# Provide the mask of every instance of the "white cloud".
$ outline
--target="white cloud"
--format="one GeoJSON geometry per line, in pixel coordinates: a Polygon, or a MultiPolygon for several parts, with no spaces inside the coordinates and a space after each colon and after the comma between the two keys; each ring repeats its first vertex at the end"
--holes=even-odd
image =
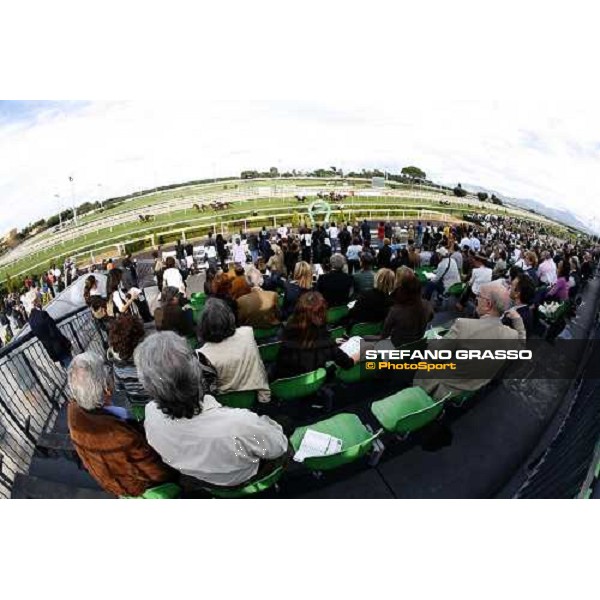
{"type": "MultiPolygon", "coordinates": [[[[7,61],[3,82],[18,81],[16,97],[145,97],[153,102],[108,102],[74,103],[46,109],[26,124],[0,124],[0,231],[56,212],[54,193],[69,201],[68,175],[74,174],[76,201],[118,195],[158,184],[236,173],[245,168],[312,168],[334,164],[343,168],[421,166],[436,180],[479,184],[512,196],[532,198],[554,206],[564,205],[584,217],[599,216],[595,168],[600,152],[595,17],[576,0],[568,7],[509,1],[496,6],[474,1],[395,3],[373,0],[369,5],[305,2],[300,6],[261,1],[232,8],[226,2],[197,8],[198,14],[144,8],[144,27],[127,27],[126,16],[138,23],[138,10],[119,5],[119,32],[106,44],[106,32],[116,27],[111,11],[95,11],[93,27],[75,27],[67,20],[48,28],[47,21],[56,8],[41,7],[30,34],[40,45],[20,49],[19,61],[7,61]],[[197,92],[189,92],[189,82],[198,84],[197,92]]],[[[19,31],[6,30],[7,49],[18,44],[19,31]]]]}
{"type": "Polygon", "coordinates": [[[69,174],[75,176],[74,190],[77,202],[124,193],[155,185],[218,175],[238,174],[242,169],[275,166],[285,169],[338,165],[345,169],[377,166],[394,170],[415,163],[439,180],[476,183],[513,196],[534,198],[554,206],[564,205],[581,215],[589,215],[598,192],[593,170],[598,159],[600,134],[592,113],[581,109],[568,121],[561,112],[537,110],[504,102],[424,100],[416,95],[408,99],[361,102],[293,102],[181,101],[148,103],[128,102],[94,103],[61,112],[51,111],[39,115],[34,123],[20,126],[11,123],[0,129],[0,186],[1,227],[19,226],[56,211],[55,194],[59,193],[65,205],[70,204],[69,174]]]}

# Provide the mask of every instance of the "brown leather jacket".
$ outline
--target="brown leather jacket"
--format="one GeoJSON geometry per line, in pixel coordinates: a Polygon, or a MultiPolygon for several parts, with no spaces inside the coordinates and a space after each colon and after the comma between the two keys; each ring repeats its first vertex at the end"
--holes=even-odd
{"type": "Polygon", "coordinates": [[[175,472],[163,464],[159,456],[148,444],[143,433],[133,425],[102,411],[87,411],[81,408],[74,402],[70,402],[68,408],[68,422],[71,438],[79,456],[88,471],[96,480],[103,489],[118,496],[137,496],[143,494],[146,489],[176,479],[175,472]]]}

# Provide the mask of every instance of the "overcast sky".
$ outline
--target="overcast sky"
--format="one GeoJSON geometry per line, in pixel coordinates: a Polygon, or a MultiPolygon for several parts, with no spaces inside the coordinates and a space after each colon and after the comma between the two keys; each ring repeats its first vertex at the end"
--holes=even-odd
{"type": "MultiPolygon", "coordinates": [[[[373,0],[368,20],[360,10],[341,14],[337,7],[307,0],[305,11],[284,15],[280,3],[238,4],[233,14],[225,4],[201,10],[202,23],[226,23],[226,28],[204,27],[198,35],[196,19],[160,10],[146,25],[160,31],[161,44],[133,46],[132,31],[107,43],[103,33],[114,22],[109,14],[95,13],[94,29],[80,30],[64,25],[70,37],[48,31],[41,13],[34,35],[53,43],[24,50],[20,64],[6,63],[7,77],[18,81],[5,97],[120,97],[167,98],[149,101],[0,101],[0,233],[13,226],[20,227],[70,206],[72,192],[77,203],[124,194],[152,186],[216,176],[237,175],[243,169],[310,169],[334,165],[345,170],[376,167],[396,171],[409,164],[421,167],[434,182],[477,184],[510,196],[534,199],[554,207],[567,207],[590,224],[600,225],[598,162],[600,155],[600,96],[596,82],[595,20],[579,10],[543,9],[521,3],[491,7],[476,2],[426,3],[390,14],[389,5],[373,0]],[[84,57],[73,51],[74,35],[80,45],[97,34],[96,42],[84,57]],[[196,82],[196,90],[171,83],[196,82]],[[318,20],[309,7],[319,7],[318,20]],[[255,19],[260,4],[262,18],[255,19]]],[[[144,28],[144,41],[153,36],[144,28]]]]}

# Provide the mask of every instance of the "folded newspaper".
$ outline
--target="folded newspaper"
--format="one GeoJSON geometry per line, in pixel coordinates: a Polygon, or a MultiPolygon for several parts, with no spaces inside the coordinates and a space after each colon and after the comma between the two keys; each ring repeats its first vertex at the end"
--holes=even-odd
{"type": "Polygon", "coordinates": [[[360,344],[363,338],[359,336],[354,336],[350,338],[339,347],[344,352],[349,356],[352,357],[360,352],[360,344]]]}
{"type": "Polygon", "coordinates": [[[295,462],[303,462],[305,458],[330,455],[338,453],[341,451],[343,443],[341,439],[311,429],[307,429],[304,435],[299,448],[294,457],[295,462]]]}

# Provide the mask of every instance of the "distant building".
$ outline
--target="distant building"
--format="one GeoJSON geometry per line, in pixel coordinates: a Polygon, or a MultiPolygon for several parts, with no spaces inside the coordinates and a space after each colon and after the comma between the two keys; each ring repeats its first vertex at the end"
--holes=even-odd
{"type": "Polygon", "coordinates": [[[375,188],[381,188],[385,187],[386,182],[385,177],[373,177],[372,180],[372,187],[375,188]]]}
{"type": "Polygon", "coordinates": [[[15,241],[17,237],[17,233],[18,233],[16,228],[14,228],[10,230],[1,238],[2,243],[7,244],[7,245],[15,241]]]}

